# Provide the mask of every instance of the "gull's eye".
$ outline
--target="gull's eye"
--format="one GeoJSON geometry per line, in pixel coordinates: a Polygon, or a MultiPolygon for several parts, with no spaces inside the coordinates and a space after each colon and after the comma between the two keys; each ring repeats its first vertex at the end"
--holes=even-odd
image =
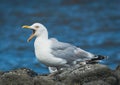
{"type": "Polygon", "coordinates": [[[35,26],[35,28],[39,28],[39,26],[35,26]]]}

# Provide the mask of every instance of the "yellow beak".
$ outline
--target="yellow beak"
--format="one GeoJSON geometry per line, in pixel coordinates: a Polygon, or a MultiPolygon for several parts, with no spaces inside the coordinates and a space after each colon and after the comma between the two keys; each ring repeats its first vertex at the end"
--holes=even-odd
{"type": "MultiPolygon", "coordinates": [[[[31,42],[29,41],[35,36],[34,32],[35,34],[34,30],[33,33],[31,35],[27,40],[27,42],[31,42]]],[[[31,26],[25,25],[23,26],[21,27],[23,28],[32,29],[31,26]]]]}
{"type": "Polygon", "coordinates": [[[23,26],[22,27],[22,28],[26,28],[30,29],[31,27],[32,26],[25,25],[23,26]]]}

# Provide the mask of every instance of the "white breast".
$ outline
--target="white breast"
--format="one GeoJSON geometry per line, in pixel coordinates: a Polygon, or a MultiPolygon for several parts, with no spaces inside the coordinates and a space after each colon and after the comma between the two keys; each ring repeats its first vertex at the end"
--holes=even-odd
{"type": "Polygon", "coordinates": [[[42,39],[36,38],[35,42],[34,43],[35,50],[35,54],[37,58],[40,62],[49,66],[55,66],[62,65],[66,63],[66,60],[60,58],[54,57],[51,53],[52,49],[51,51],[51,41],[47,39],[46,41],[46,39],[42,39]]]}

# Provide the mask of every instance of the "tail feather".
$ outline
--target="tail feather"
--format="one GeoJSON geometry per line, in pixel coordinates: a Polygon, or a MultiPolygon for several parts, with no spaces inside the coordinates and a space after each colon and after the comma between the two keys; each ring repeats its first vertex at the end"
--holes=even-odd
{"type": "Polygon", "coordinates": [[[88,61],[86,62],[89,64],[94,63],[98,63],[100,59],[101,60],[109,58],[108,57],[108,56],[96,55],[95,56],[95,57],[88,61]]]}
{"type": "Polygon", "coordinates": [[[96,60],[100,60],[107,59],[109,57],[107,56],[99,55],[95,55],[95,57],[91,59],[92,61],[96,60]]]}

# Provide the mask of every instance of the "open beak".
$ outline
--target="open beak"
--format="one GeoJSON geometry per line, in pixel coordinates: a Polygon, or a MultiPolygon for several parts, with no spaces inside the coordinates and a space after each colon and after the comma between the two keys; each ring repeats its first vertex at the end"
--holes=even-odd
{"type": "Polygon", "coordinates": [[[35,30],[30,27],[32,26],[25,25],[23,26],[22,27],[22,28],[31,29],[33,32],[27,40],[27,42],[30,42],[31,39],[32,41],[32,39],[35,35],[35,30]]]}

